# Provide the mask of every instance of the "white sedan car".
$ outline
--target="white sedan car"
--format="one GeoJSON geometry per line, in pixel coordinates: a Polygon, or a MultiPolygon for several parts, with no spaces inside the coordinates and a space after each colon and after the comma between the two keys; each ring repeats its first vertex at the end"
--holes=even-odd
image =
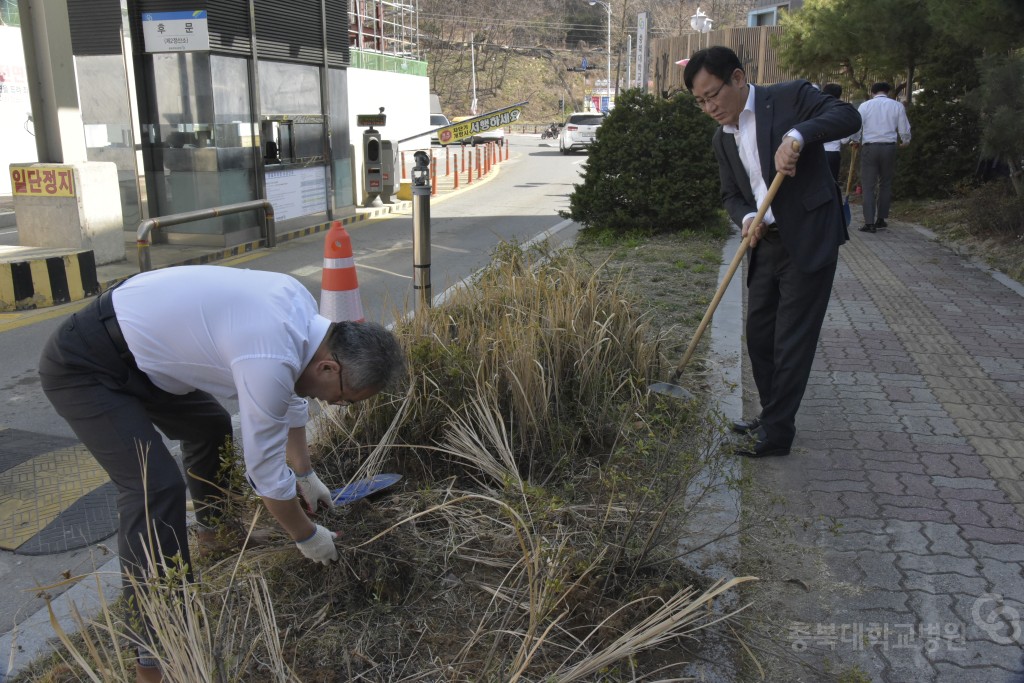
{"type": "Polygon", "coordinates": [[[559,148],[562,154],[569,154],[570,152],[586,150],[594,140],[597,131],[604,119],[604,115],[598,112],[578,112],[570,115],[561,131],[559,138],[559,148]]]}

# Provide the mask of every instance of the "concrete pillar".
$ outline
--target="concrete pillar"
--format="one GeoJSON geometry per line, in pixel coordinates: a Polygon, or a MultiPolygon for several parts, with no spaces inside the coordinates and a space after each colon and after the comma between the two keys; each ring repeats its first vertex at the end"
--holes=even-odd
{"type": "Polygon", "coordinates": [[[66,0],[18,0],[27,75],[30,85],[30,96],[39,162],[73,164],[87,161],[83,122],[79,106],[66,0]]]}
{"type": "Polygon", "coordinates": [[[21,184],[12,182],[20,245],[28,247],[93,249],[97,265],[125,259],[124,238],[117,169],[112,162],[87,162],[84,128],[77,93],[77,85],[66,0],[18,0],[39,164],[11,164],[12,179],[16,169],[20,172],[21,184]],[[73,177],[70,193],[44,181],[47,173],[53,173],[54,177],[73,177]]]}

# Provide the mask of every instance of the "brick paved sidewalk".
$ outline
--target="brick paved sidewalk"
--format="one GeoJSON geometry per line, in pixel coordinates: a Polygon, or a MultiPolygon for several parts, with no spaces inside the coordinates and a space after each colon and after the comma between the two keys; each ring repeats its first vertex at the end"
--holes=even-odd
{"type": "Polygon", "coordinates": [[[1024,598],[1024,295],[930,240],[910,224],[896,223],[876,234],[853,232],[853,241],[844,246],[815,364],[799,417],[796,447],[791,457],[746,463],[759,482],[784,497],[783,511],[808,524],[796,540],[808,553],[794,559],[790,574],[799,579],[781,600],[787,613],[779,616],[786,630],[776,636],[816,670],[803,672],[801,681],[830,680],[823,672],[852,674],[858,667],[872,682],[1021,682],[1024,598]]]}

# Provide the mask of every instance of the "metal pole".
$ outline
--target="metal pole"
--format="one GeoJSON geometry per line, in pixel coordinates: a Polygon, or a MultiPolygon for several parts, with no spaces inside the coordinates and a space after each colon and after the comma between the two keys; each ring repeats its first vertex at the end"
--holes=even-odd
{"type": "Polygon", "coordinates": [[[270,201],[265,199],[245,202],[146,219],[141,221],[137,229],[137,237],[136,241],[140,272],[150,271],[152,267],[150,251],[151,242],[150,235],[154,229],[254,210],[262,210],[264,218],[261,237],[266,248],[274,248],[276,244],[276,227],[273,207],[270,201]]]}
{"type": "Polygon", "coordinates": [[[430,307],[432,300],[430,277],[430,205],[431,183],[430,173],[431,161],[428,155],[420,150],[414,154],[415,165],[412,171],[412,199],[414,276],[413,283],[417,311],[430,307]]]}
{"type": "Polygon", "coordinates": [[[612,14],[610,3],[605,3],[608,21],[607,22],[607,73],[606,90],[608,98],[608,112],[611,108],[612,90],[611,77],[611,36],[612,14]]]}

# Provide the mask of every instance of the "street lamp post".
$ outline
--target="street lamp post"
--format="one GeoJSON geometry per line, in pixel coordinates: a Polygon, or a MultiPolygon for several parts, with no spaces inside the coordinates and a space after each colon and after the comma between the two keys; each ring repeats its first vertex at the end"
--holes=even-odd
{"type": "Polygon", "coordinates": [[[701,34],[705,34],[711,31],[713,22],[707,15],[702,12],[699,6],[698,6],[696,14],[691,17],[690,23],[692,28],[698,32],[698,49],[700,49],[701,34]]]}
{"type": "Polygon", "coordinates": [[[588,0],[589,6],[601,5],[606,9],[607,15],[607,65],[606,88],[608,95],[609,109],[611,104],[611,95],[612,91],[611,80],[611,35],[612,11],[609,3],[602,0],[588,0]]]}

